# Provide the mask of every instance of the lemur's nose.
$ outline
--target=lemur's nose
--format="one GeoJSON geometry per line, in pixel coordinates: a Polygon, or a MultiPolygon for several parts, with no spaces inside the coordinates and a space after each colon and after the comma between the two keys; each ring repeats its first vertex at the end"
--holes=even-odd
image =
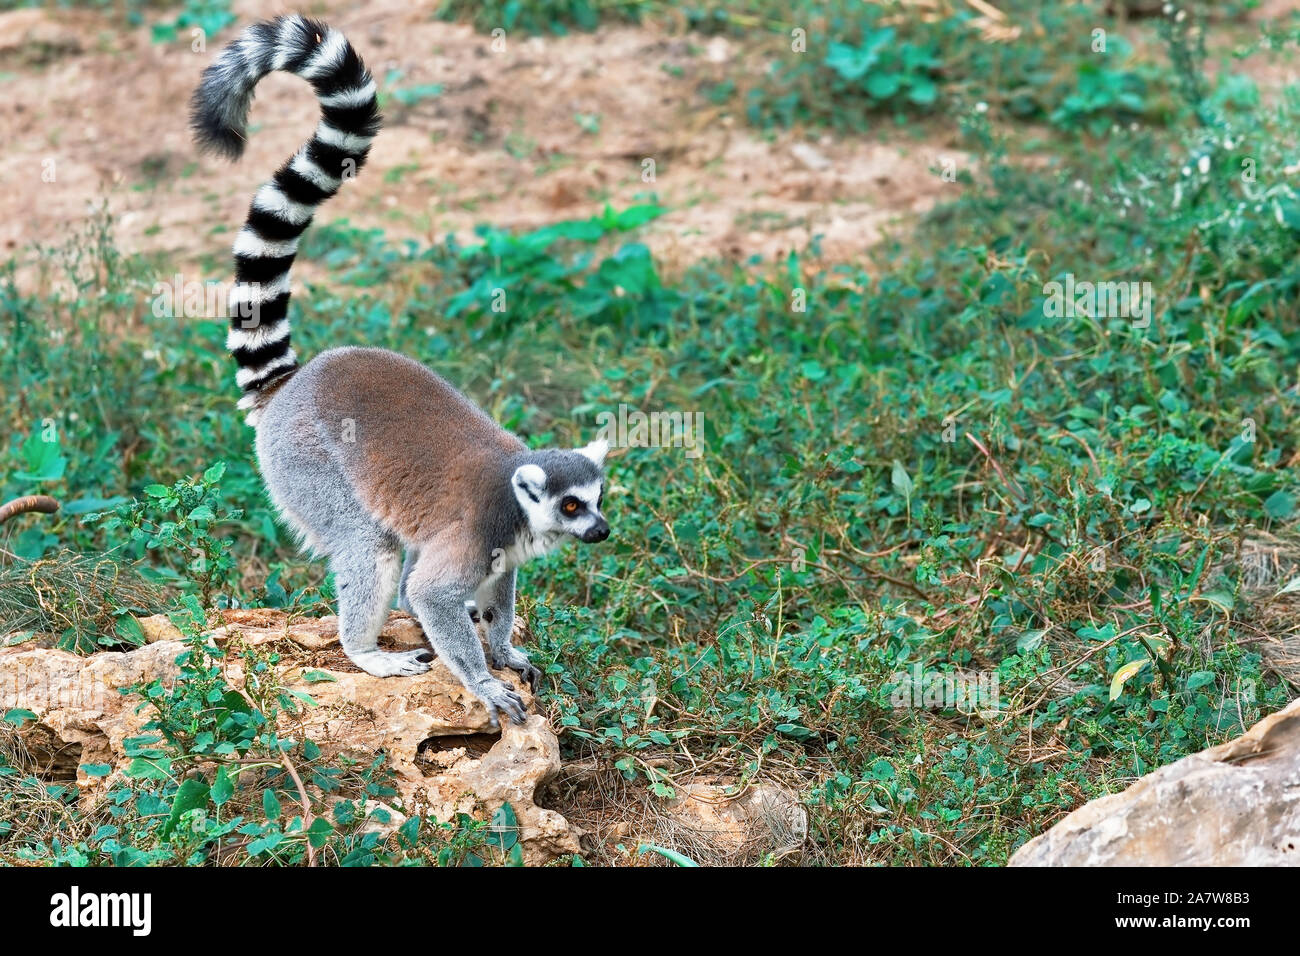
{"type": "Polygon", "coordinates": [[[593,543],[605,540],[610,535],[610,529],[607,523],[603,519],[582,534],[582,540],[586,543],[593,543]]]}

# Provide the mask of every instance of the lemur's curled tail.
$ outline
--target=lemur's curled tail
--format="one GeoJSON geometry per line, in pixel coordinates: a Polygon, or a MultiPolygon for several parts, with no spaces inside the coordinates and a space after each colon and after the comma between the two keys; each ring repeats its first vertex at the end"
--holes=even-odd
{"type": "Polygon", "coordinates": [[[293,14],[253,25],[227,47],[205,71],[191,101],[191,123],[198,146],[236,160],[243,152],[249,106],[257,83],[271,71],[284,70],[310,81],[320,101],[323,114],[314,134],[256,193],[246,220],[234,243],[235,283],[229,297],[230,330],[226,344],[238,363],[237,384],[245,391],[239,407],[249,409],[249,423],[255,423],[263,390],[293,373],[299,365],[290,344],[287,310],[290,294],[289,275],[300,238],[318,207],[364,164],[370,144],[381,126],[375,83],[359,56],[341,33],[317,21],[293,14]]]}

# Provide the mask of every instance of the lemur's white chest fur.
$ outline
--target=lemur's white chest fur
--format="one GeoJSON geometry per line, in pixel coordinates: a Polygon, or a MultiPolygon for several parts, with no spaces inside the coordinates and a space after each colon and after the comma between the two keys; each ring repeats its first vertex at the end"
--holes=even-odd
{"type": "Polygon", "coordinates": [[[500,566],[502,571],[514,569],[535,558],[542,557],[559,547],[566,535],[564,531],[554,531],[538,533],[526,528],[516,539],[515,542],[502,552],[499,564],[494,557],[493,568],[500,566]]]}

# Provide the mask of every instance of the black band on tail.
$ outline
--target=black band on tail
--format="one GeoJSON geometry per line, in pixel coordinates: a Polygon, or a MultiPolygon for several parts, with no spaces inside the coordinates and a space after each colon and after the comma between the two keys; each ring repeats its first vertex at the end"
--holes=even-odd
{"type": "Polygon", "coordinates": [[[317,208],[364,165],[370,145],[381,124],[373,78],[348,41],[339,32],[319,22],[295,14],[256,24],[225,48],[204,73],[191,101],[191,123],[198,147],[237,160],[245,146],[248,111],[257,82],[271,71],[284,70],[310,81],[321,103],[322,116],[314,134],[255,194],[248,216],[234,244],[235,280],[229,299],[230,330],[226,344],[238,363],[237,382],[245,392],[239,406],[250,409],[250,421],[255,420],[260,390],[294,372],[298,365],[290,341],[287,311],[290,294],[289,279],[299,240],[317,208]]]}

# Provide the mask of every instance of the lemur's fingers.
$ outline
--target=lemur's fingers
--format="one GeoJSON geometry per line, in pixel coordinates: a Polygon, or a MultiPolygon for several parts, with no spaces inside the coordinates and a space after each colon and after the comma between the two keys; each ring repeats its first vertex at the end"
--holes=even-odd
{"type": "Polygon", "coordinates": [[[523,699],[511,686],[495,678],[488,678],[479,685],[479,696],[487,708],[494,726],[499,726],[498,714],[501,710],[508,714],[514,723],[523,724],[527,718],[523,699]]]}
{"type": "Polygon", "coordinates": [[[515,724],[521,725],[525,723],[527,714],[523,699],[519,694],[512,689],[506,689],[506,708],[515,724]]]}
{"type": "Polygon", "coordinates": [[[417,676],[429,670],[429,661],[431,657],[426,658],[426,651],[415,655],[405,656],[397,665],[395,676],[417,676]]]}
{"type": "Polygon", "coordinates": [[[528,685],[530,692],[535,693],[542,675],[541,671],[530,662],[525,664],[520,673],[528,685]]]}
{"type": "Polygon", "coordinates": [[[531,693],[535,691],[542,675],[540,670],[533,665],[525,653],[512,647],[499,654],[494,650],[492,654],[492,665],[495,670],[509,669],[516,671],[527,684],[531,693]]]}
{"type": "Polygon", "coordinates": [[[520,666],[512,668],[517,672],[529,688],[530,693],[535,692],[541,676],[541,671],[529,662],[526,662],[520,666]]]}

